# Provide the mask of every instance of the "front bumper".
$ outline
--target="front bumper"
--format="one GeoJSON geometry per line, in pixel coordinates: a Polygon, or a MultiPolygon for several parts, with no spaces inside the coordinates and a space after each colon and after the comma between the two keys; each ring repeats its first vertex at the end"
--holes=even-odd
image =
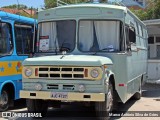
{"type": "MultiPolygon", "coordinates": [[[[67,97],[57,98],[52,97],[53,93],[54,92],[40,91],[29,91],[21,90],[20,93],[20,98],[36,99],[51,100],[55,100],[70,101],[105,101],[105,93],[84,93],[68,92],[63,93],[68,96],[67,97]]],[[[60,92],[55,92],[58,93],[62,93],[60,92]]]]}

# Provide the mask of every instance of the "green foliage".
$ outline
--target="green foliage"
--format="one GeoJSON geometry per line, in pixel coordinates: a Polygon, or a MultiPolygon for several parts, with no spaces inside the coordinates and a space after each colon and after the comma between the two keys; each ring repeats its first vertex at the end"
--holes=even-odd
{"type": "Polygon", "coordinates": [[[27,6],[22,4],[16,5],[18,4],[12,4],[14,5],[5,6],[1,8],[5,8],[18,9],[27,9],[27,6]]]}
{"type": "Polygon", "coordinates": [[[160,19],[160,0],[155,0],[155,5],[152,9],[153,17],[155,19],[160,19]]]}
{"type": "Polygon", "coordinates": [[[56,1],[57,2],[56,0],[44,0],[45,6],[46,9],[56,7],[57,5],[56,1]]]}
{"type": "MultiPolygon", "coordinates": [[[[133,10],[133,9],[130,9],[139,19],[141,19],[141,20],[146,20],[150,18],[150,15],[148,13],[149,11],[148,10],[146,11],[145,10],[133,10]]],[[[151,12],[151,11],[150,11],[151,12]]]]}
{"type": "Polygon", "coordinates": [[[131,9],[132,12],[134,13],[142,20],[156,19],[160,19],[160,0],[148,0],[148,3],[146,8],[145,9],[135,10],[131,9]]]}

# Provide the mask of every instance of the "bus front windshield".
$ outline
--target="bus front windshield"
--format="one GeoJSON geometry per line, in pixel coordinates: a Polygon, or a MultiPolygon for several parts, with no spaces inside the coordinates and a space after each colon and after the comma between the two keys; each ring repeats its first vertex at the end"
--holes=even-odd
{"type": "Polygon", "coordinates": [[[120,21],[116,21],[94,20],[81,20],[79,23],[78,47],[80,51],[87,52],[96,52],[100,51],[115,52],[120,50],[120,31],[121,31],[120,26],[120,21]]]}
{"type": "Polygon", "coordinates": [[[45,52],[50,53],[66,51],[69,52],[73,51],[75,47],[76,33],[76,21],[72,20],[61,20],[59,21],[43,22],[38,25],[39,32],[37,52],[45,52]]]}

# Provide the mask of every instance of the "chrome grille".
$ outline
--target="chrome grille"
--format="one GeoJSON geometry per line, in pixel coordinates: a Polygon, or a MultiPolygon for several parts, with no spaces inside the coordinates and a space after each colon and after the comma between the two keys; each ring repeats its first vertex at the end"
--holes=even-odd
{"type": "Polygon", "coordinates": [[[38,72],[38,77],[40,78],[44,78],[59,79],[72,79],[77,78],[75,79],[80,79],[84,78],[84,68],[80,67],[39,67],[38,72]]]}

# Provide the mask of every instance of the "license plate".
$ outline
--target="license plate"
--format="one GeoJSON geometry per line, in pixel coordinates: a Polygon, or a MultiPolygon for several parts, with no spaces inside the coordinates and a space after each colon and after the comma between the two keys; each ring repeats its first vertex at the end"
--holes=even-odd
{"type": "Polygon", "coordinates": [[[51,95],[52,98],[56,98],[59,99],[57,98],[66,99],[68,98],[68,93],[64,92],[52,92],[51,95]]]}

